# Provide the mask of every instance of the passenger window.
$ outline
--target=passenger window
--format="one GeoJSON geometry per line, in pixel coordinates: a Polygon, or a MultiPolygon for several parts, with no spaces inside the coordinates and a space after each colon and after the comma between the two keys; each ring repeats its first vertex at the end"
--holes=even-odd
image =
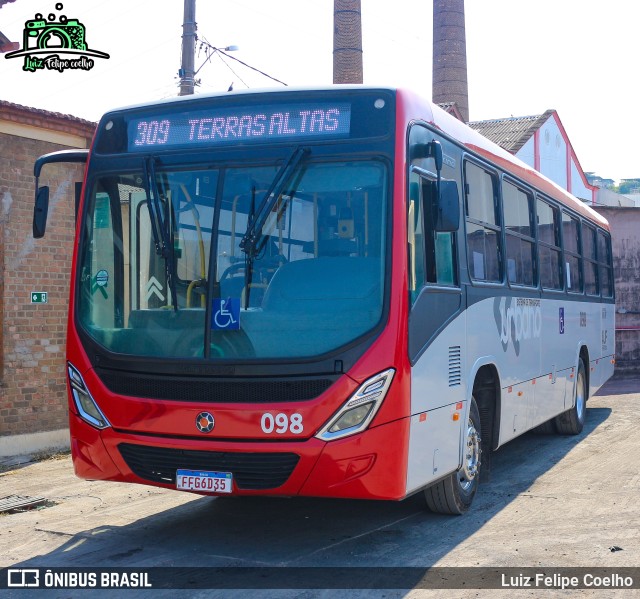
{"type": "Polygon", "coordinates": [[[610,243],[610,238],[603,231],[597,231],[597,254],[600,288],[602,296],[609,298],[613,297],[613,273],[610,243]]]}
{"type": "Polygon", "coordinates": [[[583,243],[583,251],[584,283],[586,294],[595,296],[599,294],[598,283],[598,266],[596,263],[596,232],[594,228],[583,223],[582,227],[583,243]]]}
{"type": "Polygon", "coordinates": [[[541,284],[544,289],[561,290],[563,285],[560,235],[559,210],[543,200],[537,199],[537,223],[539,247],[539,268],[541,284]]]}
{"type": "Polygon", "coordinates": [[[581,275],[580,240],[580,223],[577,218],[572,217],[567,213],[563,211],[562,218],[564,255],[565,261],[565,273],[567,285],[567,290],[572,293],[583,293],[583,281],[581,275]]]}
{"type": "Polygon", "coordinates": [[[509,182],[503,182],[503,199],[504,221],[506,233],[507,274],[509,283],[519,285],[532,286],[536,285],[535,270],[535,241],[533,231],[533,197],[509,182]]]}
{"type": "Polygon", "coordinates": [[[428,179],[413,171],[410,173],[409,224],[409,231],[410,289],[413,302],[419,294],[421,287],[425,284],[434,284],[448,286],[458,285],[457,274],[457,263],[455,249],[455,233],[449,232],[438,232],[434,230],[433,213],[433,204],[436,200],[437,187],[436,182],[428,179]]]}
{"type": "Polygon", "coordinates": [[[409,184],[408,221],[409,270],[409,285],[411,300],[412,304],[417,297],[426,280],[424,269],[425,262],[424,251],[424,236],[422,212],[421,206],[420,177],[418,174],[411,172],[409,184]]]}
{"type": "Polygon", "coordinates": [[[502,271],[500,261],[500,224],[497,207],[497,182],[495,176],[471,162],[466,162],[465,167],[465,183],[467,230],[467,240],[469,271],[471,278],[478,281],[493,282],[500,282],[502,278],[502,271]]]}

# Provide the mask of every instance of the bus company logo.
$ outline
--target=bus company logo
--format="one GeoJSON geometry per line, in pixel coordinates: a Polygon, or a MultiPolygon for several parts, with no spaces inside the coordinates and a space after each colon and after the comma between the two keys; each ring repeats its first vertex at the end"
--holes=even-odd
{"type": "Polygon", "coordinates": [[[215,425],[215,421],[214,417],[211,413],[207,412],[202,412],[197,415],[196,420],[196,427],[200,432],[204,433],[208,433],[212,431],[215,425]]]}
{"type": "Polygon", "coordinates": [[[541,337],[542,321],[541,303],[539,299],[503,297],[494,299],[494,316],[503,350],[505,353],[511,340],[516,355],[519,356],[521,342],[528,339],[541,337]]]}
{"type": "MultiPolygon", "coordinates": [[[[93,58],[109,59],[109,54],[96,50],[89,49],[86,42],[86,33],[85,26],[76,19],[70,19],[61,14],[56,22],[56,14],[50,13],[46,19],[41,13],[37,13],[34,19],[26,21],[23,33],[23,48],[6,54],[6,59],[24,57],[23,70],[33,72],[44,69],[62,72],[67,69],[79,69],[88,71],[93,68],[95,62],[93,58]]],[[[60,12],[63,8],[63,3],[57,3],[54,8],[60,12]]]]}

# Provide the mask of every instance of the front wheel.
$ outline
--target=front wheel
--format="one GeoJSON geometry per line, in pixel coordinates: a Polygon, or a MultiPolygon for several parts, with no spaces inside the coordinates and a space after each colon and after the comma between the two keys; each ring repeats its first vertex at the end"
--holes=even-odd
{"type": "Polygon", "coordinates": [[[583,360],[580,357],[575,383],[573,407],[555,418],[556,429],[559,434],[576,435],[582,431],[586,418],[586,403],[588,395],[587,390],[586,372],[583,360]]]}
{"type": "Polygon", "coordinates": [[[463,462],[462,467],[439,482],[425,489],[424,493],[427,506],[432,512],[446,514],[459,515],[465,513],[471,505],[479,484],[481,461],[481,432],[480,415],[475,399],[472,397],[467,426],[463,462]]]}

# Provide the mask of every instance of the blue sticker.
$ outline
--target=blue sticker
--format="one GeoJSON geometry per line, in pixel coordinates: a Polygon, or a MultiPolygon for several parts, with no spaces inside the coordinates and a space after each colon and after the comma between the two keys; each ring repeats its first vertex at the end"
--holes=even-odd
{"type": "Polygon", "coordinates": [[[215,298],[213,302],[211,328],[215,330],[240,330],[240,298],[215,298]]]}
{"type": "Polygon", "coordinates": [[[560,306],[559,311],[559,332],[560,334],[564,334],[565,330],[565,319],[564,308],[560,306]]]}

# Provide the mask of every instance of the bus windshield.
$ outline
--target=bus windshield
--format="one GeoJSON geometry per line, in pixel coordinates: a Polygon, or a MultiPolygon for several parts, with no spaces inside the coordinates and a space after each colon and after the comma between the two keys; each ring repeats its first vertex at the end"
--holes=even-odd
{"type": "Polygon", "coordinates": [[[240,246],[282,167],[281,163],[209,168],[165,168],[158,160],[150,165],[141,159],[139,169],[133,172],[96,174],[91,181],[84,214],[78,266],[77,319],[81,327],[96,343],[117,354],[174,358],[231,359],[300,358],[321,355],[348,344],[375,328],[382,316],[385,273],[388,167],[381,159],[323,161],[312,156],[298,164],[270,201],[251,255],[240,246]]]}

